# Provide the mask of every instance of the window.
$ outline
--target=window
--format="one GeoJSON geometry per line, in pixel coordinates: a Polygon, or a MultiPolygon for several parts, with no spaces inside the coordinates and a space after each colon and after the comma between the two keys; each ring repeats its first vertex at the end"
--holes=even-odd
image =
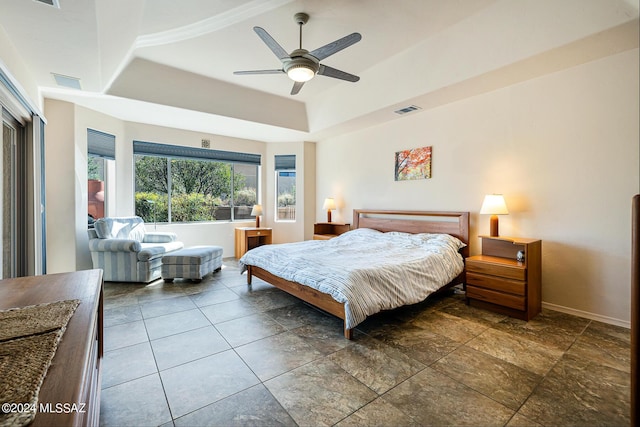
{"type": "Polygon", "coordinates": [[[251,216],[252,206],[257,204],[258,170],[256,166],[241,164],[233,164],[234,194],[233,198],[234,214],[234,220],[249,219],[255,219],[255,216],[251,216]]]}
{"type": "Polygon", "coordinates": [[[296,217],[296,182],[295,159],[295,155],[275,155],[275,162],[276,184],[276,212],[275,217],[277,221],[295,221],[296,217]]]}
{"type": "Polygon", "coordinates": [[[105,217],[105,205],[107,190],[107,177],[108,163],[115,161],[115,136],[102,132],[91,129],[87,129],[88,162],[87,166],[88,176],[88,208],[89,222],[101,218],[105,217]]]}
{"type": "Polygon", "coordinates": [[[248,154],[134,141],[135,183],[135,213],[147,222],[187,222],[250,219],[252,206],[257,203],[259,155],[248,154]]]}
{"type": "Polygon", "coordinates": [[[105,180],[106,159],[90,154],[89,153],[88,160],[88,215],[91,217],[90,220],[96,220],[105,216],[105,180]]]}

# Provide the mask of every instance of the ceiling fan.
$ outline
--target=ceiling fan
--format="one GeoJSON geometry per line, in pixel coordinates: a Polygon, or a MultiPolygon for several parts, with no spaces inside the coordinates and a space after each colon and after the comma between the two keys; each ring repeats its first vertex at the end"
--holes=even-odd
{"type": "Polygon", "coordinates": [[[294,20],[299,26],[299,48],[294,50],[289,54],[262,28],[257,26],[253,28],[256,33],[279,59],[283,65],[281,69],[241,71],[235,71],[234,74],[239,75],[270,74],[277,74],[286,73],[294,82],[291,95],[297,94],[305,83],[313,78],[316,74],[352,82],[357,82],[359,77],[331,67],[321,64],[320,61],[360,41],[362,37],[360,33],[353,33],[310,52],[302,47],[302,26],[308,22],[310,16],[303,12],[294,14],[294,20]]]}

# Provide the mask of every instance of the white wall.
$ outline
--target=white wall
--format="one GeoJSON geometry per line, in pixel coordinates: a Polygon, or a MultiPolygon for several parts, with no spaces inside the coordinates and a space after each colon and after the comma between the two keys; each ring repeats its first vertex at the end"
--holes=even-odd
{"type": "Polygon", "coordinates": [[[45,156],[46,208],[47,273],[63,272],[76,270],[76,234],[77,204],[76,195],[79,191],[81,177],[76,176],[76,155],[78,151],[75,144],[75,105],[66,102],[46,100],[44,106],[49,122],[46,128],[45,156]]]}
{"type": "MultiPolygon", "coordinates": [[[[313,225],[315,222],[316,192],[316,178],[317,174],[316,165],[316,143],[305,142],[303,146],[303,171],[304,181],[301,186],[304,198],[299,202],[304,209],[304,229],[303,240],[311,240],[313,237],[313,225]]],[[[302,240],[298,238],[297,240],[302,240]]]]}
{"type": "Polygon", "coordinates": [[[38,92],[38,88],[34,79],[17,51],[9,39],[3,27],[0,25],[0,62],[11,74],[17,81],[16,83],[24,90],[23,95],[27,97],[31,101],[40,108],[43,104],[38,92]]]}
{"type": "Polygon", "coordinates": [[[488,217],[477,215],[485,194],[503,192],[511,215],[500,217],[500,235],[539,238],[543,240],[543,300],[546,306],[629,326],[631,197],[640,191],[638,79],[638,53],[637,49],[430,110],[425,110],[361,131],[321,141],[317,145],[316,220],[324,220],[326,213],[321,210],[322,199],[333,194],[338,205],[333,221],[352,222],[352,209],[358,208],[471,211],[471,254],[480,252],[478,234],[488,234],[488,217]],[[396,150],[433,145],[432,178],[428,180],[395,182],[393,171],[396,150]]]}

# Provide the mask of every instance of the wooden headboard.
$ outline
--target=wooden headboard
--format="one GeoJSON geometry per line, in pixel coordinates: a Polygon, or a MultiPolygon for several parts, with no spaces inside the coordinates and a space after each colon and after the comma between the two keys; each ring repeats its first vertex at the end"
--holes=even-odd
{"type": "Polygon", "coordinates": [[[469,212],[418,211],[373,210],[359,209],[353,211],[353,228],[370,228],[384,232],[397,231],[411,233],[445,233],[456,237],[468,245],[461,251],[464,257],[469,256],[469,212]]]}

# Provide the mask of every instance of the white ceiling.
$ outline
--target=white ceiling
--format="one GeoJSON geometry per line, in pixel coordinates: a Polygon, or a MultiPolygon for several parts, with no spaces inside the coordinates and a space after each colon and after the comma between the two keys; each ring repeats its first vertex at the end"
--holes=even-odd
{"type": "Polygon", "coordinates": [[[414,103],[424,110],[629,49],[638,48],[638,0],[183,0],[60,0],[60,10],[33,0],[1,0],[0,23],[36,80],[43,96],[71,101],[122,119],[265,141],[315,140],[400,117],[392,111],[414,103]],[[307,12],[311,19],[303,28],[303,47],[309,51],[356,31],[362,34],[362,41],[325,59],[322,63],[362,77],[356,84],[316,75],[296,96],[289,95],[293,83],[284,75],[234,75],[232,71],[281,68],[280,62],[251,28],[261,26],[288,52],[298,47],[298,28],[292,17],[297,12],[307,12]],[[58,87],[51,73],[80,78],[82,91],[58,87]]]}

